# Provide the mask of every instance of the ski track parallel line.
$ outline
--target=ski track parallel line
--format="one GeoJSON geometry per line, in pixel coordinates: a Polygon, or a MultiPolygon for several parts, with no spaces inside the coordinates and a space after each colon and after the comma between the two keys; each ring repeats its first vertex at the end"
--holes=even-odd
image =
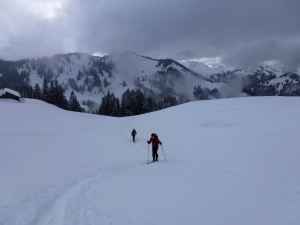
{"type": "MultiPolygon", "coordinates": [[[[127,125],[129,121],[127,121],[124,126],[125,133],[126,133],[130,140],[131,137],[131,134],[129,132],[127,128],[127,125]]],[[[137,147],[142,151],[146,153],[148,153],[148,151],[143,148],[143,147],[136,143],[135,144],[136,148],[137,147]]],[[[131,119],[130,121],[132,121],[131,119]]]]}
{"type": "MultiPolygon", "coordinates": [[[[74,196],[80,191],[82,187],[88,183],[93,179],[97,179],[98,175],[97,176],[90,178],[85,179],[74,185],[67,190],[59,197],[55,200],[51,200],[41,205],[37,211],[36,215],[30,224],[31,225],[63,225],[65,217],[65,210],[69,202],[72,198],[74,196]]],[[[99,175],[103,177],[103,173],[113,172],[124,169],[129,169],[133,167],[140,166],[135,164],[134,166],[122,167],[115,169],[104,171],[99,175]]],[[[100,129],[107,126],[100,127],[78,131],[64,133],[42,134],[39,136],[46,135],[52,135],[61,134],[74,133],[92,130],[100,129]]],[[[124,130],[130,139],[131,136],[127,128],[128,120],[124,125],[124,130]]],[[[138,144],[135,144],[135,146],[145,153],[149,153],[145,149],[138,144]]],[[[29,136],[33,136],[36,134],[16,134],[14,135],[29,136]]],[[[112,126],[118,125],[123,123],[113,124],[112,126]]],[[[6,135],[13,135],[11,134],[3,134],[6,135]]],[[[145,165],[143,163],[139,165],[145,165]]]]}

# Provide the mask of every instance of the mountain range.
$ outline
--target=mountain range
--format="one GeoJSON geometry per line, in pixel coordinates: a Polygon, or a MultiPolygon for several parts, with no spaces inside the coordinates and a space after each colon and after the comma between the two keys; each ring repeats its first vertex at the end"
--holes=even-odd
{"type": "Polygon", "coordinates": [[[193,61],[185,62],[180,62],[170,59],[155,59],[129,51],[124,52],[111,54],[103,57],[95,56],[83,53],[78,53],[60,54],[49,57],[45,57],[34,59],[24,59],[16,61],[12,61],[0,60],[0,87],[6,87],[14,89],[16,86],[27,85],[35,86],[37,83],[41,88],[45,79],[48,81],[55,80],[64,88],[67,99],[73,90],[82,107],[83,107],[89,112],[98,108],[102,98],[109,92],[121,99],[123,94],[126,90],[139,89],[147,96],[151,95],[157,100],[170,96],[176,97],[179,102],[209,99],[234,97],[255,96],[299,96],[300,92],[299,77],[300,71],[284,71],[281,67],[274,68],[266,65],[257,67],[250,70],[227,67],[212,68],[200,62],[193,61]],[[87,101],[94,102],[93,106],[85,104],[87,101]]]}

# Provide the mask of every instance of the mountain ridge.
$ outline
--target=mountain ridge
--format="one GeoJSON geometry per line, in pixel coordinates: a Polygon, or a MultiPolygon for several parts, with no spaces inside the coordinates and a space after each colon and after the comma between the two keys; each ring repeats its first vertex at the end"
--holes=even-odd
{"type": "Polygon", "coordinates": [[[64,88],[67,98],[74,91],[81,105],[87,110],[92,110],[82,104],[89,100],[94,102],[99,105],[102,99],[108,92],[113,93],[116,97],[121,99],[123,94],[126,90],[139,89],[145,94],[149,96],[151,93],[157,99],[161,99],[165,97],[172,96],[181,101],[188,101],[219,98],[250,96],[275,95],[300,95],[299,90],[299,70],[295,73],[290,72],[286,73],[281,69],[268,66],[257,67],[251,70],[246,70],[227,67],[217,68],[211,68],[204,64],[199,62],[178,62],[172,59],[154,59],[128,50],[123,52],[115,53],[101,57],[79,52],[63,54],[57,54],[50,57],[45,56],[41,58],[33,59],[24,59],[16,61],[10,61],[0,60],[0,87],[9,87],[13,88],[25,84],[33,86],[37,84],[41,87],[45,78],[47,81],[56,80],[64,88]]]}

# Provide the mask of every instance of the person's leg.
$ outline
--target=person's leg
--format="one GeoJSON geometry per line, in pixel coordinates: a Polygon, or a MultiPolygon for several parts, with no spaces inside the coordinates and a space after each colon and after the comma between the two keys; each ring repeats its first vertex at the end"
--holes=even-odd
{"type": "Polygon", "coordinates": [[[156,147],[152,146],[152,153],[153,161],[155,161],[156,157],[155,148],[156,147]]]}
{"type": "Polygon", "coordinates": [[[135,135],[133,135],[133,143],[135,140],[135,135]]]}
{"type": "Polygon", "coordinates": [[[154,157],[153,157],[156,162],[158,159],[158,154],[157,153],[158,149],[158,145],[157,147],[153,147],[154,149],[154,157]]]}

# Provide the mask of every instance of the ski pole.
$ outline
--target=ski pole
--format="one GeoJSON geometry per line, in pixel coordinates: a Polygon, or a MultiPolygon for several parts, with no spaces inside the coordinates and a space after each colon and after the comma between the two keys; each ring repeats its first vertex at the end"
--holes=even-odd
{"type": "Polygon", "coordinates": [[[164,154],[163,146],[161,145],[164,156],[166,162],[165,152],[164,154]]]}
{"type": "Polygon", "coordinates": [[[148,163],[149,161],[149,143],[148,145],[148,163]]]}

